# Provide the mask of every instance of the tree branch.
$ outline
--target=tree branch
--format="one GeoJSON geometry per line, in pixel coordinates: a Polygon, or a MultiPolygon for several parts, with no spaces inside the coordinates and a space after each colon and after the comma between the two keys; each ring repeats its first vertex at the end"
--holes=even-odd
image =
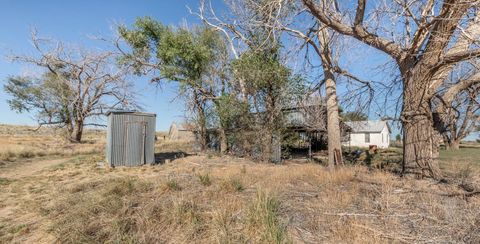
{"type": "Polygon", "coordinates": [[[448,54],[443,57],[442,62],[443,60],[442,64],[452,64],[460,62],[465,61],[472,59],[479,58],[480,56],[480,47],[479,49],[471,50],[460,51],[453,53],[448,54]]]}
{"type": "Polygon", "coordinates": [[[321,9],[311,0],[301,0],[304,4],[317,19],[326,25],[330,27],[341,34],[353,37],[365,43],[386,53],[399,62],[404,58],[403,55],[404,51],[402,50],[401,46],[397,44],[390,40],[385,39],[367,31],[364,26],[359,23],[363,18],[363,13],[365,9],[365,0],[359,0],[359,6],[357,7],[356,20],[357,25],[353,27],[347,25],[339,20],[335,20],[334,17],[329,17],[337,15],[334,13],[326,13],[325,8],[321,9]]]}
{"type": "Polygon", "coordinates": [[[354,22],[354,25],[355,27],[360,26],[360,28],[363,24],[363,22],[365,11],[366,0],[358,0],[357,8],[356,10],[356,14],[354,22]]]}

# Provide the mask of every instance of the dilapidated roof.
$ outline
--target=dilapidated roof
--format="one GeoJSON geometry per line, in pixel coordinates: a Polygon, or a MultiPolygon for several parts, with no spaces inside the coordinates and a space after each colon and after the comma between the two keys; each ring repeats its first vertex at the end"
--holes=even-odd
{"type": "Polygon", "coordinates": [[[370,132],[381,132],[384,128],[386,126],[390,132],[390,129],[386,121],[352,121],[350,122],[345,122],[346,125],[351,128],[351,132],[355,133],[370,132]]]}

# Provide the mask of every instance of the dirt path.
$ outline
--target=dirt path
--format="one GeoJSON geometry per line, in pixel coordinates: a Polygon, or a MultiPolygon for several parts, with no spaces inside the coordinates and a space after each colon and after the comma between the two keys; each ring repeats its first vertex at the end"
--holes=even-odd
{"type": "MultiPolygon", "coordinates": [[[[52,159],[35,159],[25,162],[16,162],[16,165],[6,168],[0,169],[0,178],[5,178],[13,183],[5,185],[1,185],[0,194],[0,243],[6,242],[19,243],[55,243],[55,237],[48,232],[49,223],[48,219],[29,208],[25,208],[22,204],[34,202],[38,198],[42,198],[47,199],[52,189],[48,188],[43,189],[38,179],[33,177],[43,174],[43,170],[68,161],[73,157],[66,158],[52,159]]],[[[45,199],[45,204],[49,201],[45,199]]]]}
{"type": "Polygon", "coordinates": [[[67,158],[38,160],[34,160],[30,162],[23,163],[19,162],[16,166],[3,169],[0,172],[0,177],[12,179],[17,179],[30,176],[34,176],[44,169],[50,167],[66,162],[73,157],[69,157],[67,158]]]}

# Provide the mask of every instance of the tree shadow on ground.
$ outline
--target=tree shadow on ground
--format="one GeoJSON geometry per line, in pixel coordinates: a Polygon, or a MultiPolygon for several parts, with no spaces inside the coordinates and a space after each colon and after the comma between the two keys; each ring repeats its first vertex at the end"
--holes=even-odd
{"type": "Polygon", "coordinates": [[[186,157],[192,155],[182,151],[176,151],[174,152],[167,152],[155,153],[154,157],[155,159],[155,164],[164,164],[167,160],[171,161],[176,159],[186,157]]]}

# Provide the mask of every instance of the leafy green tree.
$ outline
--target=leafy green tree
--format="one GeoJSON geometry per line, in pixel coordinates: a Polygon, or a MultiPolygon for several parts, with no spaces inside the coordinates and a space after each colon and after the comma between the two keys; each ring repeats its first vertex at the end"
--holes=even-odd
{"type": "MultiPolygon", "coordinates": [[[[65,83],[61,82],[52,73],[48,73],[39,78],[35,78],[22,76],[10,77],[4,87],[7,94],[9,94],[13,97],[7,101],[11,109],[20,113],[36,111],[35,117],[37,118],[39,125],[57,125],[61,127],[69,127],[72,123],[70,113],[70,104],[73,91],[65,83]]],[[[74,128],[68,128],[71,133],[74,128]]]]}
{"type": "MultiPolygon", "coordinates": [[[[202,149],[206,148],[206,133],[209,121],[213,121],[206,113],[208,105],[217,108],[222,103],[218,101],[226,91],[227,85],[225,81],[226,63],[226,49],[224,41],[217,32],[204,27],[182,28],[169,27],[149,17],[144,17],[137,20],[131,29],[121,25],[118,29],[121,36],[131,48],[131,52],[123,51],[124,55],[120,60],[121,64],[134,66],[137,74],[155,74],[151,81],[156,82],[178,82],[180,89],[180,93],[189,99],[190,106],[194,113],[195,120],[202,139],[202,149]]],[[[226,150],[225,135],[223,128],[223,118],[219,118],[222,141],[222,152],[226,150]]]]}
{"type": "MultiPolygon", "coordinates": [[[[256,140],[261,139],[261,143],[264,160],[269,160],[272,148],[273,138],[278,137],[285,128],[284,119],[282,108],[297,96],[302,95],[298,93],[303,83],[302,79],[293,75],[290,69],[283,64],[280,60],[277,48],[275,46],[271,48],[249,50],[241,55],[239,59],[235,60],[232,65],[232,69],[236,79],[240,79],[244,81],[246,86],[246,91],[252,102],[250,110],[254,112],[255,116],[248,119],[254,120],[251,127],[247,129],[256,135],[256,140]]],[[[255,144],[255,142],[250,143],[255,144]]]]}
{"type": "Polygon", "coordinates": [[[363,121],[368,120],[368,116],[365,113],[354,111],[350,112],[342,112],[340,115],[343,121],[363,121]]]}
{"type": "Polygon", "coordinates": [[[401,136],[402,135],[398,134],[396,136],[396,141],[399,141],[397,142],[401,141],[401,136]]]}
{"type": "MultiPolygon", "coordinates": [[[[179,92],[187,97],[195,113],[194,117],[205,146],[206,139],[206,131],[209,126],[217,128],[221,139],[220,146],[222,152],[226,151],[228,138],[247,138],[249,133],[255,133],[253,127],[268,127],[270,136],[265,136],[271,140],[272,132],[279,123],[281,99],[285,97],[286,88],[293,82],[291,71],[280,62],[278,44],[274,42],[266,47],[261,45],[255,38],[251,38],[248,49],[241,54],[238,59],[233,60],[228,53],[225,39],[218,31],[204,27],[177,28],[167,26],[146,16],[137,20],[131,29],[121,25],[118,29],[121,36],[132,50],[123,52],[122,64],[134,66],[137,74],[155,74],[151,81],[158,82],[177,82],[180,88],[179,92]],[[211,110],[215,111],[214,115],[207,112],[211,110]],[[258,115],[252,116],[252,112],[258,115]]],[[[259,37],[261,30],[254,30],[250,34],[259,37]]],[[[245,147],[247,143],[240,143],[245,147]]]]}

